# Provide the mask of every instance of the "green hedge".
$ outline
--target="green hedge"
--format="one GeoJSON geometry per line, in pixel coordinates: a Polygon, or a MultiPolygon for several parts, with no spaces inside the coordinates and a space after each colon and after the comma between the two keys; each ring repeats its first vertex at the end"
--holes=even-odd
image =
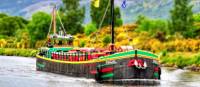
{"type": "Polygon", "coordinates": [[[17,56],[30,57],[35,57],[36,53],[37,55],[37,50],[31,49],[22,49],[8,48],[0,48],[0,55],[11,56],[17,56]]]}

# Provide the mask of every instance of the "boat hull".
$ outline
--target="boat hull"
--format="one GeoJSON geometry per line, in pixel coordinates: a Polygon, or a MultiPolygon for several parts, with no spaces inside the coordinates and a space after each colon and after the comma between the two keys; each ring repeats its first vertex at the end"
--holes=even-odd
{"type": "MultiPolygon", "coordinates": [[[[79,64],[63,63],[55,62],[47,60],[37,57],[37,63],[36,61],[37,69],[38,71],[42,71],[49,72],[66,75],[69,76],[78,77],[95,78],[97,82],[99,80],[96,75],[91,73],[98,73],[97,68],[97,66],[104,64],[106,64],[106,62],[89,63],[79,64]]],[[[126,79],[160,79],[160,77],[161,71],[158,72],[159,77],[155,78],[154,72],[155,68],[156,67],[161,68],[153,64],[154,59],[142,58],[141,57],[136,59],[140,59],[146,61],[147,65],[149,66],[144,69],[141,69],[136,67],[132,67],[128,66],[129,62],[135,58],[130,58],[114,60],[115,64],[108,67],[114,68],[113,69],[112,71],[113,75],[111,78],[105,80],[107,80],[110,81],[126,79]]],[[[101,79],[100,81],[102,81],[101,79]]]]}

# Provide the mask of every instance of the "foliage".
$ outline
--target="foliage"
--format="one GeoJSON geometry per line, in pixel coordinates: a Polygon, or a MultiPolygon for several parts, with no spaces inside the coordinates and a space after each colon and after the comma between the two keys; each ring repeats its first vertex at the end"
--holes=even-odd
{"type": "Polygon", "coordinates": [[[35,48],[38,48],[46,46],[46,39],[44,40],[40,40],[36,41],[35,46],[35,48]]]}
{"type": "Polygon", "coordinates": [[[104,46],[108,45],[111,41],[111,37],[107,35],[107,37],[106,35],[103,39],[104,46]]]}
{"type": "Polygon", "coordinates": [[[81,40],[79,48],[80,47],[84,47],[86,44],[86,42],[82,40],[81,40]]]}
{"type": "Polygon", "coordinates": [[[194,6],[189,5],[190,0],[174,0],[174,7],[171,11],[171,21],[170,23],[172,27],[171,33],[180,32],[183,36],[187,38],[189,37],[193,37],[196,36],[192,33],[194,33],[193,25],[194,19],[193,21],[193,16],[192,7],[194,6]]]}
{"type": "Polygon", "coordinates": [[[142,32],[148,32],[152,35],[150,36],[153,36],[157,38],[162,41],[166,40],[165,39],[165,35],[169,34],[168,22],[164,20],[158,19],[151,19],[144,16],[139,16],[137,21],[136,22],[138,25],[137,31],[142,32]]]}
{"type": "Polygon", "coordinates": [[[8,15],[3,13],[0,13],[0,18],[8,17],[8,15]]]}
{"type": "Polygon", "coordinates": [[[20,49],[6,48],[0,48],[0,55],[13,56],[20,56],[29,57],[33,57],[37,54],[37,50],[29,49],[20,49]]]}
{"type": "Polygon", "coordinates": [[[196,65],[197,67],[200,63],[200,53],[187,53],[173,52],[175,53],[170,53],[165,56],[161,57],[161,63],[166,65],[169,66],[175,66],[175,65],[179,68],[183,68],[187,66],[196,65]]]}
{"type": "Polygon", "coordinates": [[[31,37],[31,47],[35,47],[34,46],[37,40],[42,40],[46,38],[49,31],[49,25],[51,22],[51,16],[43,12],[39,12],[34,14],[33,13],[32,19],[28,25],[27,25],[29,32],[29,33],[31,37]]]}
{"type": "Polygon", "coordinates": [[[23,39],[28,40],[29,40],[30,37],[28,29],[20,29],[22,30],[17,30],[15,34],[15,36],[17,39],[17,41],[19,41],[23,39]]]}
{"type": "Polygon", "coordinates": [[[126,33],[121,33],[116,36],[117,41],[121,41],[129,38],[126,37],[128,37],[126,33]]]}
{"type": "Polygon", "coordinates": [[[29,22],[24,19],[20,17],[9,16],[5,14],[0,14],[1,18],[0,16],[0,33],[1,37],[6,36],[14,36],[14,35],[17,30],[25,28],[27,23],[29,22]]]}
{"type": "MultiPolygon", "coordinates": [[[[103,17],[106,10],[107,6],[108,5],[110,0],[100,0],[99,6],[98,8],[96,7],[93,6],[95,5],[91,4],[90,8],[91,8],[90,14],[92,19],[92,22],[98,24],[96,25],[97,29],[100,25],[99,25],[102,20],[103,17]]],[[[123,22],[122,21],[120,12],[120,8],[118,7],[117,6],[114,10],[115,15],[114,20],[116,21],[115,26],[121,26],[123,22]]],[[[111,12],[110,10],[111,8],[110,4],[106,15],[105,14],[105,18],[102,24],[102,28],[104,26],[110,25],[111,17],[111,12]]]]}
{"type": "Polygon", "coordinates": [[[196,14],[195,15],[194,13],[193,18],[195,22],[200,22],[200,13],[196,14]]]}
{"type": "Polygon", "coordinates": [[[8,42],[4,39],[0,39],[0,48],[6,47],[5,46],[7,43],[8,42]]]}
{"type": "Polygon", "coordinates": [[[96,24],[92,23],[90,23],[86,25],[84,31],[85,35],[89,36],[89,35],[97,30],[96,28],[96,24]]]}
{"type": "Polygon", "coordinates": [[[84,29],[82,25],[84,19],[84,15],[85,11],[84,7],[80,7],[79,1],[81,0],[62,0],[64,4],[64,6],[59,10],[61,10],[61,14],[62,20],[67,32],[71,34],[83,33],[84,29]]]}
{"type": "Polygon", "coordinates": [[[198,39],[194,40],[196,39],[175,39],[177,40],[167,42],[166,44],[165,42],[166,49],[169,51],[173,51],[188,52],[198,52],[199,50],[200,44],[200,40],[196,40],[198,39]]]}
{"type": "Polygon", "coordinates": [[[196,14],[194,14],[193,17],[195,24],[194,22],[195,27],[194,25],[194,31],[193,29],[192,35],[193,35],[199,38],[200,36],[200,13],[196,14]]]}
{"type": "Polygon", "coordinates": [[[17,48],[29,48],[30,46],[30,35],[28,29],[24,29],[20,30],[16,31],[16,32],[15,36],[17,40],[15,41],[17,42],[16,45],[17,48]]]}

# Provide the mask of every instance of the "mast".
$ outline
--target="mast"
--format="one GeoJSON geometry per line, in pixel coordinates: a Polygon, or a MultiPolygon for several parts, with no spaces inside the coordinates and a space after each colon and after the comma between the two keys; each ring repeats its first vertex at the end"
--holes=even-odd
{"type": "Polygon", "coordinates": [[[53,9],[53,32],[55,36],[56,33],[56,5],[53,9]]]}
{"type": "Polygon", "coordinates": [[[111,50],[114,51],[114,42],[115,44],[114,37],[114,26],[115,22],[114,17],[114,0],[110,0],[111,2],[111,31],[112,43],[111,50]]]}

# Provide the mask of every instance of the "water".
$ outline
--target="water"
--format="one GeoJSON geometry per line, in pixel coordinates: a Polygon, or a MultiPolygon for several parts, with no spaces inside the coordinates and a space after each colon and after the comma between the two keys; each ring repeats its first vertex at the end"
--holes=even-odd
{"type": "MultiPolygon", "coordinates": [[[[100,84],[96,83],[93,79],[77,78],[59,75],[51,73],[36,71],[36,67],[35,64],[36,62],[34,58],[16,57],[0,56],[0,87],[113,87],[112,85],[100,84]]],[[[162,77],[161,75],[162,80],[160,81],[160,85],[157,86],[159,87],[200,87],[200,73],[190,72],[190,71],[178,69],[162,68],[162,77]]],[[[142,86],[136,86],[139,87],[144,87],[142,86]]]]}

